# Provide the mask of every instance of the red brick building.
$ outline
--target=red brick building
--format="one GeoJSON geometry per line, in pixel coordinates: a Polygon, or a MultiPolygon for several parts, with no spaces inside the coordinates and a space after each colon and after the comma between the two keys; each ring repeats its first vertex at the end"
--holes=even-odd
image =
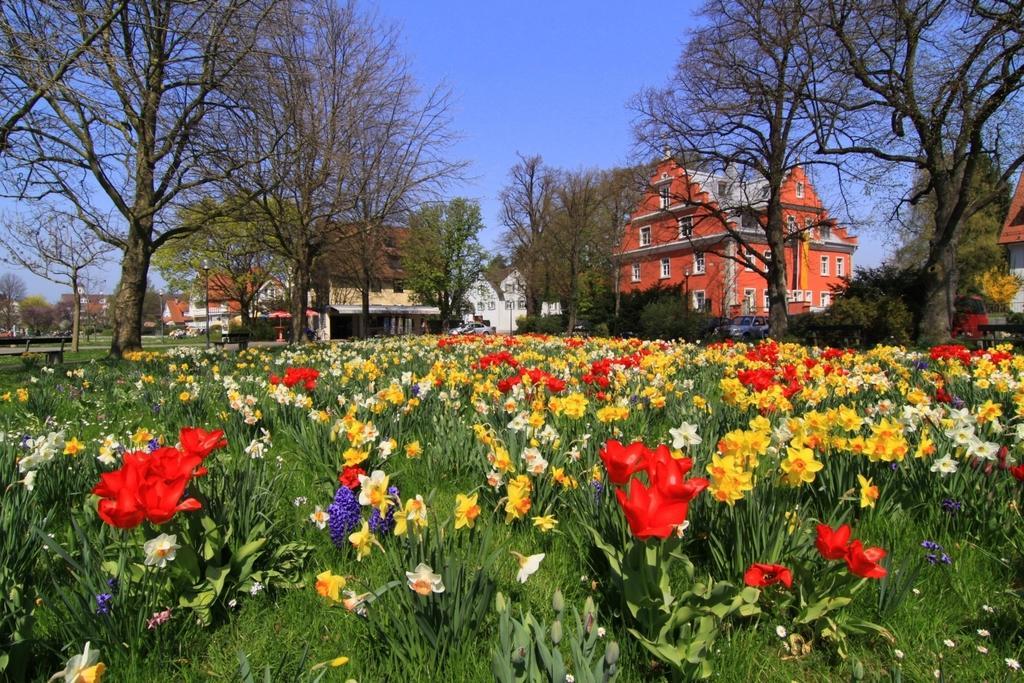
{"type": "MultiPolygon", "coordinates": [[[[755,250],[765,258],[771,258],[762,228],[767,192],[766,182],[745,182],[732,177],[689,171],[670,158],[660,163],[651,178],[651,187],[630,217],[619,252],[621,291],[643,290],[658,285],[680,285],[691,300],[691,306],[721,316],[768,313],[768,297],[764,263],[749,251],[755,250]],[[726,223],[750,248],[744,247],[726,227],[726,223]]],[[[791,313],[827,307],[831,302],[831,288],[851,275],[857,240],[831,218],[802,168],[792,170],[782,186],[783,215],[791,235],[786,244],[787,280],[791,313]]]]}

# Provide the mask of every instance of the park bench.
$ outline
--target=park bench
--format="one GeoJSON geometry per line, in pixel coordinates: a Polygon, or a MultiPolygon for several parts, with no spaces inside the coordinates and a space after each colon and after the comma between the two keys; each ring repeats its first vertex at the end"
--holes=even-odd
{"type": "Polygon", "coordinates": [[[229,344],[237,344],[239,351],[246,350],[250,338],[250,334],[246,332],[224,333],[219,341],[214,341],[213,344],[219,348],[223,348],[229,344]]]}
{"type": "Polygon", "coordinates": [[[1018,324],[979,324],[978,329],[981,336],[978,340],[979,345],[984,349],[1000,344],[1009,343],[1015,345],[1020,345],[1024,344],[1024,325],[1018,324]]]}
{"type": "Polygon", "coordinates": [[[863,326],[849,324],[838,324],[834,325],[815,325],[807,327],[806,337],[812,346],[820,346],[827,345],[835,347],[859,347],[863,345],[864,337],[863,326]]]}
{"type": "Polygon", "coordinates": [[[45,355],[48,364],[58,364],[63,362],[64,347],[69,338],[62,336],[38,336],[34,337],[0,337],[0,355],[22,355],[31,353],[45,355]],[[59,344],[59,348],[52,348],[52,344],[59,344]],[[38,348],[47,345],[51,346],[48,348],[38,348]]]}

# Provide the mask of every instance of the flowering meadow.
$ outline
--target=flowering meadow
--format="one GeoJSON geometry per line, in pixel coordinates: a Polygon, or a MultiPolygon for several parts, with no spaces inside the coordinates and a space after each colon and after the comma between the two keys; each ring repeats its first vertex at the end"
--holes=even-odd
{"type": "Polygon", "coordinates": [[[548,337],[422,337],[223,353],[184,348],[111,362],[33,369],[7,376],[0,392],[0,589],[0,680],[568,681],[733,680],[1007,680],[1018,678],[1024,647],[1024,357],[1002,348],[982,352],[951,345],[916,352],[887,346],[860,352],[782,344],[694,344],[548,337]]]}

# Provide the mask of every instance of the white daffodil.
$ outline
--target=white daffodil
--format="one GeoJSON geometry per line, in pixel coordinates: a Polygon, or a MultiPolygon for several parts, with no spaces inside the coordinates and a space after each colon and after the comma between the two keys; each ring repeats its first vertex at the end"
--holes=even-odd
{"type": "Polygon", "coordinates": [[[155,565],[159,568],[165,567],[168,562],[174,559],[176,552],[181,546],[176,543],[176,535],[170,535],[162,533],[160,535],[148,541],[144,545],[144,550],[146,554],[145,565],[150,566],[155,565]]]}
{"type": "Polygon", "coordinates": [[[544,553],[527,556],[525,556],[515,551],[511,551],[511,554],[516,557],[519,565],[519,570],[516,577],[520,583],[526,583],[529,577],[538,570],[541,562],[546,557],[544,553]]]}
{"type": "Polygon", "coordinates": [[[62,679],[67,683],[76,683],[84,681],[100,680],[106,668],[105,664],[99,661],[100,657],[99,651],[91,648],[91,643],[87,642],[84,647],[83,653],[70,658],[63,669],[52,676],[48,681],[54,681],[62,679]]]}
{"type": "Polygon", "coordinates": [[[432,593],[441,593],[445,591],[441,575],[433,572],[433,569],[428,565],[424,563],[419,563],[413,572],[406,572],[408,587],[420,595],[426,596],[432,593]]]}
{"type": "Polygon", "coordinates": [[[936,472],[943,476],[957,472],[957,462],[952,459],[949,455],[946,455],[941,458],[934,461],[930,468],[931,472],[936,472]]]}
{"type": "Polygon", "coordinates": [[[317,505],[313,513],[311,513],[309,517],[312,523],[316,525],[318,529],[324,529],[329,521],[330,517],[329,513],[323,510],[321,506],[317,505]]]}
{"type": "Polygon", "coordinates": [[[387,491],[389,484],[389,476],[381,470],[375,470],[369,475],[359,475],[360,491],[358,502],[362,505],[376,507],[383,515],[390,504],[387,491]]]}
{"type": "Polygon", "coordinates": [[[678,428],[671,428],[669,432],[673,439],[672,445],[674,449],[683,449],[692,446],[698,445],[703,441],[697,432],[697,426],[684,421],[678,428]]]}

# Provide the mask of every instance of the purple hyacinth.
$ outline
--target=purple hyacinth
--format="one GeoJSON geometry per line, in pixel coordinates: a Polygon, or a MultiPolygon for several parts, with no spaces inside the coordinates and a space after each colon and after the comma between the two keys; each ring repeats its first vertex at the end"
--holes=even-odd
{"type": "Polygon", "coordinates": [[[347,536],[361,524],[361,507],[354,492],[345,486],[341,486],[336,492],[334,500],[327,510],[329,515],[328,526],[332,540],[337,547],[344,547],[347,543],[347,536]]]}
{"type": "Polygon", "coordinates": [[[962,502],[950,498],[946,498],[941,503],[942,510],[948,513],[953,514],[961,511],[963,507],[962,502]]]}
{"type": "Polygon", "coordinates": [[[929,367],[929,363],[923,360],[919,360],[914,363],[915,369],[920,370],[925,370],[929,367]]]}
{"type": "Polygon", "coordinates": [[[106,615],[110,613],[111,603],[114,596],[110,593],[101,593],[95,597],[97,605],[96,613],[99,615],[106,615]]]}
{"type": "MultiPolygon", "coordinates": [[[[395,524],[394,517],[397,503],[389,506],[386,514],[382,516],[377,508],[373,509],[369,518],[368,523],[370,530],[377,535],[384,535],[390,533],[394,528],[395,524]]],[[[400,501],[400,493],[397,487],[392,486],[388,488],[388,494],[394,500],[400,501]]]]}

